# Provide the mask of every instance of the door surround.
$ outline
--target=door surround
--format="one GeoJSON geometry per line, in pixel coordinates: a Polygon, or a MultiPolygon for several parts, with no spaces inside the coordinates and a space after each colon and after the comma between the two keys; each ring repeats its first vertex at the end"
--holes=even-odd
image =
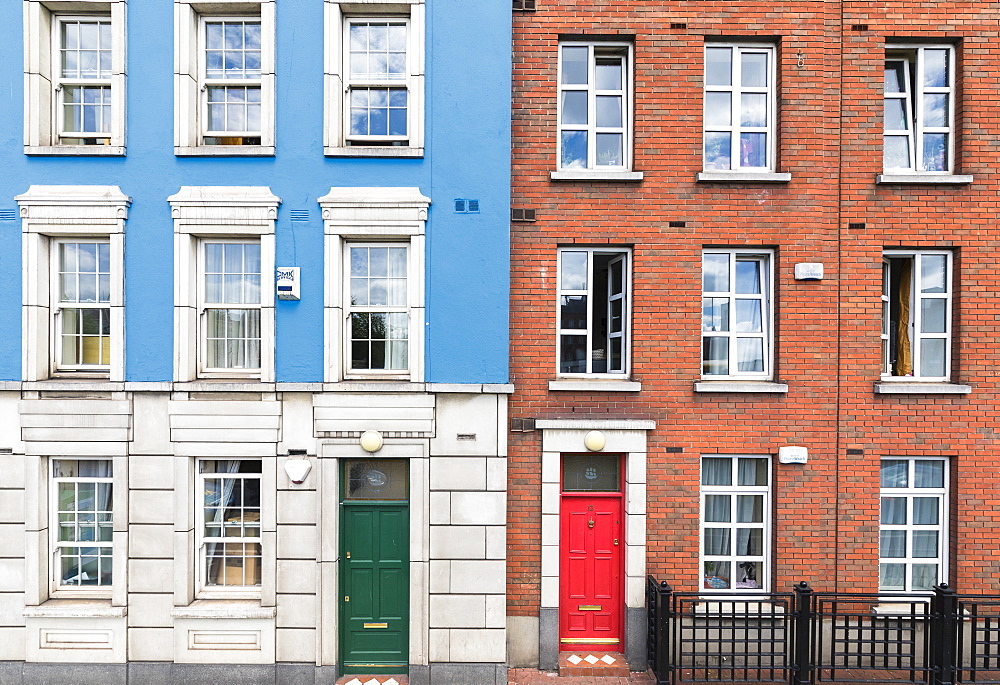
{"type": "Polygon", "coordinates": [[[645,627],[641,625],[645,602],[646,551],[646,487],[647,431],[654,429],[656,424],[651,420],[611,419],[547,419],[536,421],[536,428],[542,431],[541,560],[541,593],[539,631],[539,652],[540,668],[554,670],[557,664],[559,641],[558,616],[559,601],[561,466],[563,453],[581,454],[589,452],[584,444],[585,435],[592,430],[602,431],[607,444],[600,454],[621,454],[624,461],[624,511],[625,563],[624,596],[626,609],[625,624],[625,655],[638,666],[645,651],[645,627]]]}

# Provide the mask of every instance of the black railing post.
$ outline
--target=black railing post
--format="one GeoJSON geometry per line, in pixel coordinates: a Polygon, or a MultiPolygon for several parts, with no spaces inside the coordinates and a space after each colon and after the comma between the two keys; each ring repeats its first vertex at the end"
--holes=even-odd
{"type": "Polygon", "coordinates": [[[957,639],[960,621],[957,592],[945,583],[933,587],[934,593],[930,603],[929,638],[929,667],[932,685],[953,685],[957,668],[956,658],[957,654],[957,639]]]}
{"type": "Polygon", "coordinates": [[[807,685],[811,682],[812,672],[811,658],[812,610],[812,590],[804,580],[794,586],[795,594],[795,602],[792,620],[794,634],[792,680],[792,685],[807,685]]]}
{"type": "Polygon", "coordinates": [[[673,665],[670,660],[669,647],[670,643],[671,609],[672,603],[671,598],[672,590],[665,580],[657,583],[653,576],[647,576],[647,617],[648,625],[647,648],[647,660],[654,673],[658,685],[673,681],[673,665]]]}

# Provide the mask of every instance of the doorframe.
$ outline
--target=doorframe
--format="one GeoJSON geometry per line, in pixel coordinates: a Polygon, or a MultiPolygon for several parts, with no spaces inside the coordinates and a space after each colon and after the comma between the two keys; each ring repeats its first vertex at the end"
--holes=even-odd
{"type": "Polygon", "coordinates": [[[625,637],[624,652],[631,666],[640,667],[644,659],[645,651],[646,494],[647,433],[657,427],[654,420],[588,420],[555,419],[536,421],[536,426],[542,433],[541,502],[541,594],[539,624],[539,668],[555,671],[558,662],[559,640],[559,574],[561,475],[562,454],[585,454],[589,451],[583,443],[587,433],[594,430],[602,432],[607,444],[599,453],[624,455],[624,563],[625,637]]]}
{"type": "MultiPolygon", "coordinates": [[[[560,453],[559,529],[561,533],[563,522],[563,502],[576,499],[602,499],[613,500],[617,502],[616,513],[623,515],[620,523],[621,537],[624,538],[627,527],[625,516],[625,466],[626,456],[622,454],[612,454],[602,451],[594,454],[598,456],[613,456],[618,460],[619,486],[618,491],[576,491],[566,492],[563,488],[562,478],[563,474],[562,461],[565,456],[581,456],[581,453],[560,453]]],[[[624,601],[626,589],[625,563],[627,543],[620,546],[619,569],[618,567],[621,597],[624,601]]],[[[616,637],[620,640],[619,648],[624,649],[627,617],[624,605],[617,608],[619,615],[619,631],[616,637]]],[[[562,611],[558,615],[558,651],[568,651],[562,647],[562,611]]],[[[562,539],[559,543],[560,549],[559,559],[560,571],[562,571],[564,558],[561,552],[562,539]]],[[[608,648],[603,651],[619,651],[608,648]]],[[[560,579],[566,574],[560,573],[560,579]]],[[[557,603],[557,609],[561,608],[557,603]]]]}
{"type": "Polygon", "coordinates": [[[410,667],[427,664],[428,631],[429,559],[429,498],[429,440],[418,439],[394,441],[386,444],[375,455],[364,451],[355,440],[321,443],[318,456],[319,480],[317,498],[320,512],[318,533],[320,540],[318,611],[316,629],[321,665],[336,666],[339,658],[340,584],[339,572],[341,485],[342,459],[409,459],[409,465],[409,615],[410,619],[408,663],[410,667]]]}

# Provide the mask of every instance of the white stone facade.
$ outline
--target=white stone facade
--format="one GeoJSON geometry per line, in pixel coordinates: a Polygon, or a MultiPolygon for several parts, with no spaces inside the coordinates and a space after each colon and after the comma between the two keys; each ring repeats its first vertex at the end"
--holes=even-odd
{"type": "Polygon", "coordinates": [[[340,465],[343,458],[405,458],[409,461],[410,682],[448,682],[446,670],[478,666],[506,681],[505,553],[506,549],[506,398],[511,386],[390,383],[286,384],[183,383],[177,384],[90,383],[86,385],[8,382],[0,388],[0,661],[95,663],[158,662],[166,664],[306,664],[329,668],[323,682],[337,672],[340,465]],[[261,584],[259,591],[230,598],[204,597],[197,585],[197,458],[261,458],[261,584]],[[113,586],[101,596],[66,597],[51,591],[54,559],[50,544],[49,461],[58,458],[102,457],[113,462],[113,586]],[[290,451],[304,450],[312,469],[301,484],[292,483],[283,466],[290,451]],[[381,432],[384,446],[372,455],[360,448],[359,437],[367,429],[381,432]],[[434,678],[435,665],[446,667],[434,678]]]}

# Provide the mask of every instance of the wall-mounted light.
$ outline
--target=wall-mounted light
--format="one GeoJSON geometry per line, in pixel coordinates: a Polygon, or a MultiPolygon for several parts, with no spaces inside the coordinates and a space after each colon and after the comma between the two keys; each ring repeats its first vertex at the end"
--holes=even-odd
{"type": "Polygon", "coordinates": [[[584,439],[584,443],[587,449],[594,452],[598,452],[604,449],[606,445],[606,436],[600,431],[594,430],[587,433],[584,439]]]}
{"type": "Polygon", "coordinates": [[[360,437],[360,446],[366,451],[370,453],[374,453],[380,450],[383,445],[383,439],[381,434],[377,431],[370,430],[364,432],[360,437]]]}

